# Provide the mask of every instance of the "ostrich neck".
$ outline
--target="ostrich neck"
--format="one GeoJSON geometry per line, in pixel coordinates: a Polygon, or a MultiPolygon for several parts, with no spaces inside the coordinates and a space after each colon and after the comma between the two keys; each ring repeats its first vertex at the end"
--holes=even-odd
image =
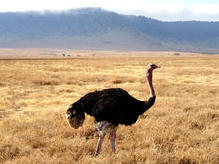
{"type": "Polygon", "coordinates": [[[150,96],[149,94],[150,99],[151,97],[155,97],[156,96],[155,93],[153,85],[152,78],[153,74],[152,76],[152,70],[148,70],[147,72],[147,76],[145,77],[147,77],[147,81],[149,88],[150,96]]]}
{"type": "Polygon", "coordinates": [[[148,101],[141,101],[142,106],[139,108],[138,114],[140,115],[142,114],[151,107],[152,107],[156,99],[155,91],[154,90],[152,80],[152,70],[148,70],[147,73],[147,77],[146,75],[147,79],[147,82],[149,87],[149,91],[150,93],[148,101]]]}

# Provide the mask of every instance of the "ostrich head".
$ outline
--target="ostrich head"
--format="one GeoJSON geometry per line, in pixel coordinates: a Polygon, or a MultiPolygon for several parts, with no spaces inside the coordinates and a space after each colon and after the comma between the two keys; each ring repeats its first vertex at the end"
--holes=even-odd
{"type": "Polygon", "coordinates": [[[160,68],[160,66],[158,66],[152,63],[149,63],[147,66],[147,72],[151,72],[155,69],[160,68]]]}
{"type": "Polygon", "coordinates": [[[66,115],[67,120],[71,127],[72,127],[76,129],[80,127],[80,125],[81,127],[84,121],[85,117],[85,116],[84,112],[79,111],[81,110],[76,110],[78,109],[76,105],[71,105],[68,109],[66,115]]]}

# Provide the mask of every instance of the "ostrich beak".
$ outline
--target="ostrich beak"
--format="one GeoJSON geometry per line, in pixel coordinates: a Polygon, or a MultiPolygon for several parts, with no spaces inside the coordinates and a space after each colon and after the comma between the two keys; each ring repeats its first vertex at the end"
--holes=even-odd
{"type": "Polygon", "coordinates": [[[156,68],[161,68],[161,67],[156,65],[156,68]]]}

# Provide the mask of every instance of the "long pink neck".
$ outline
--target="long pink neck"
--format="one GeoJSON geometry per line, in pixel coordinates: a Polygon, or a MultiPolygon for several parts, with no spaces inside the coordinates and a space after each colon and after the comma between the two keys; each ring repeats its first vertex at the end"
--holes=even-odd
{"type": "Polygon", "coordinates": [[[148,70],[147,73],[147,75],[146,75],[148,83],[150,95],[149,97],[155,97],[156,96],[155,93],[152,81],[152,70],[148,70]]]}
{"type": "Polygon", "coordinates": [[[152,82],[152,71],[150,68],[147,72],[147,75],[146,75],[149,88],[150,96],[148,100],[146,101],[141,101],[142,103],[142,108],[139,108],[138,114],[140,115],[142,114],[147,110],[152,107],[156,99],[156,97],[152,82]]]}

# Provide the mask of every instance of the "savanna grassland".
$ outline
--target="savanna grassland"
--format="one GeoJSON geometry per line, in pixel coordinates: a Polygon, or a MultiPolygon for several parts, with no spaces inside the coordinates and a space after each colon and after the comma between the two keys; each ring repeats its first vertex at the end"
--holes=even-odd
{"type": "Polygon", "coordinates": [[[219,55],[172,54],[168,53],[150,53],[94,52],[87,52],[82,54],[69,57],[26,58],[18,58],[3,56],[0,62],[0,163],[49,163],[53,164],[60,163],[137,163],[159,164],[164,163],[196,164],[203,163],[215,164],[219,162],[218,156],[219,104],[219,55]],[[94,157],[98,136],[93,118],[86,115],[84,126],[76,130],[71,128],[66,121],[65,115],[67,107],[88,92],[113,87],[119,87],[127,90],[130,94],[138,99],[147,100],[149,93],[146,83],[145,73],[146,65],[150,62],[154,63],[162,67],[154,71],[153,81],[157,97],[155,104],[151,109],[142,115],[133,126],[119,126],[117,131],[116,148],[116,154],[112,153],[107,134],[104,141],[101,153],[98,157],[94,157]]]}

